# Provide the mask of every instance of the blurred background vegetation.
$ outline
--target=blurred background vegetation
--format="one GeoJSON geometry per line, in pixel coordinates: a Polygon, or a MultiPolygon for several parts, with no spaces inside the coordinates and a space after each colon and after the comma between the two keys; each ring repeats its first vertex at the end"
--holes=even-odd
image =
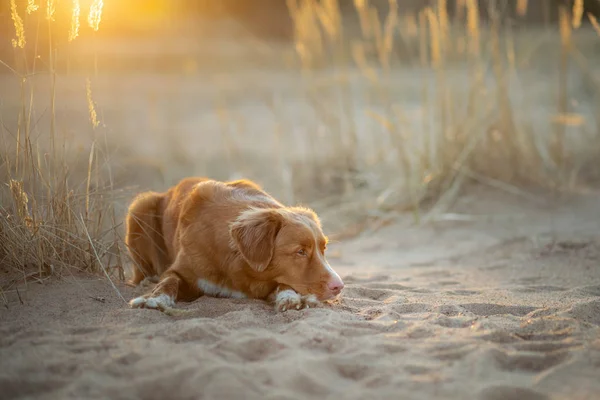
{"type": "Polygon", "coordinates": [[[3,0],[0,11],[0,264],[21,274],[49,275],[67,266],[123,274],[122,219],[130,198],[139,190],[162,190],[188,175],[204,175],[218,179],[251,178],[285,202],[309,204],[322,214],[327,229],[341,237],[379,226],[408,211],[419,224],[451,209],[454,200],[472,184],[487,185],[531,200],[594,188],[600,180],[600,45],[600,1],[454,0],[223,0],[217,1],[151,0],[106,1],[92,0],[3,0]]]}

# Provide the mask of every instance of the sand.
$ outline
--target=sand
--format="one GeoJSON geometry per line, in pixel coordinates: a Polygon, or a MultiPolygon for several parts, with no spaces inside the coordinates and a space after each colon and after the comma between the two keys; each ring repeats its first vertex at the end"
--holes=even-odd
{"type": "MultiPolygon", "coordinates": [[[[544,206],[488,190],[479,190],[464,198],[441,220],[415,227],[408,216],[401,216],[385,227],[331,245],[330,262],[348,284],[338,302],[320,308],[276,314],[271,307],[259,301],[204,298],[178,306],[190,313],[175,318],[153,310],[129,309],[104,278],[73,274],[39,284],[18,284],[20,298],[3,276],[7,304],[0,309],[0,398],[65,399],[232,399],[508,399],[600,399],[600,205],[598,194],[582,195],[544,206]]],[[[117,284],[126,300],[143,291],[117,284]]]]}

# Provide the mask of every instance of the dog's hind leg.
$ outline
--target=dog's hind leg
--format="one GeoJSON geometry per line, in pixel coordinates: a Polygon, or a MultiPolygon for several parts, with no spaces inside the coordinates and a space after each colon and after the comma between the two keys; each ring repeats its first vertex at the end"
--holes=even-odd
{"type": "Polygon", "coordinates": [[[162,197],[159,193],[149,192],[140,195],[134,200],[129,208],[126,220],[126,234],[125,241],[134,264],[132,267],[132,274],[131,279],[126,283],[130,286],[136,286],[146,278],[150,279],[157,278],[166,267],[165,265],[156,265],[164,262],[166,258],[166,250],[160,222],[160,204],[162,197]]]}

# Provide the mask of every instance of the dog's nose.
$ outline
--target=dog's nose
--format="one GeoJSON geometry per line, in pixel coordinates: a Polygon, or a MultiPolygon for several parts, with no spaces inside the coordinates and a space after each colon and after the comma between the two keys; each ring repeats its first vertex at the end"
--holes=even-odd
{"type": "Polygon", "coordinates": [[[339,277],[337,277],[333,279],[328,283],[328,289],[332,292],[336,294],[340,293],[344,287],[344,284],[339,277]]]}

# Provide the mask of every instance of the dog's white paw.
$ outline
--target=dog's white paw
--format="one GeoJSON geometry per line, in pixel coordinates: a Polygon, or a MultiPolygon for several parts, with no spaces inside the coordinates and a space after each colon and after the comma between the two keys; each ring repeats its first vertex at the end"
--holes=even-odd
{"type": "Polygon", "coordinates": [[[302,309],[302,298],[299,294],[292,290],[284,290],[276,294],[275,304],[275,308],[278,312],[282,312],[293,309],[302,309]]]}
{"type": "Polygon", "coordinates": [[[129,302],[130,308],[141,308],[160,309],[171,308],[175,306],[175,302],[173,298],[165,294],[161,294],[154,297],[145,296],[141,296],[133,299],[129,302]]]}
{"type": "Polygon", "coordinates": [[[315,295],[311,294],[310,295],[302,296],[302,302],[306,309],[307,308],[314,308],[318,307],[321,303],[320,302],[315,295]]]}
{"type": "Polygon", "coordinates": [[[275,307],[276,311],[280,312],[284,312],[288,310],[298,310],[306,308],[313,308],[317,307],[320,303],[314,294],[302,296],[296,292],[292,290],[285,290],[278,293],[275,300],[275,307]]]}

